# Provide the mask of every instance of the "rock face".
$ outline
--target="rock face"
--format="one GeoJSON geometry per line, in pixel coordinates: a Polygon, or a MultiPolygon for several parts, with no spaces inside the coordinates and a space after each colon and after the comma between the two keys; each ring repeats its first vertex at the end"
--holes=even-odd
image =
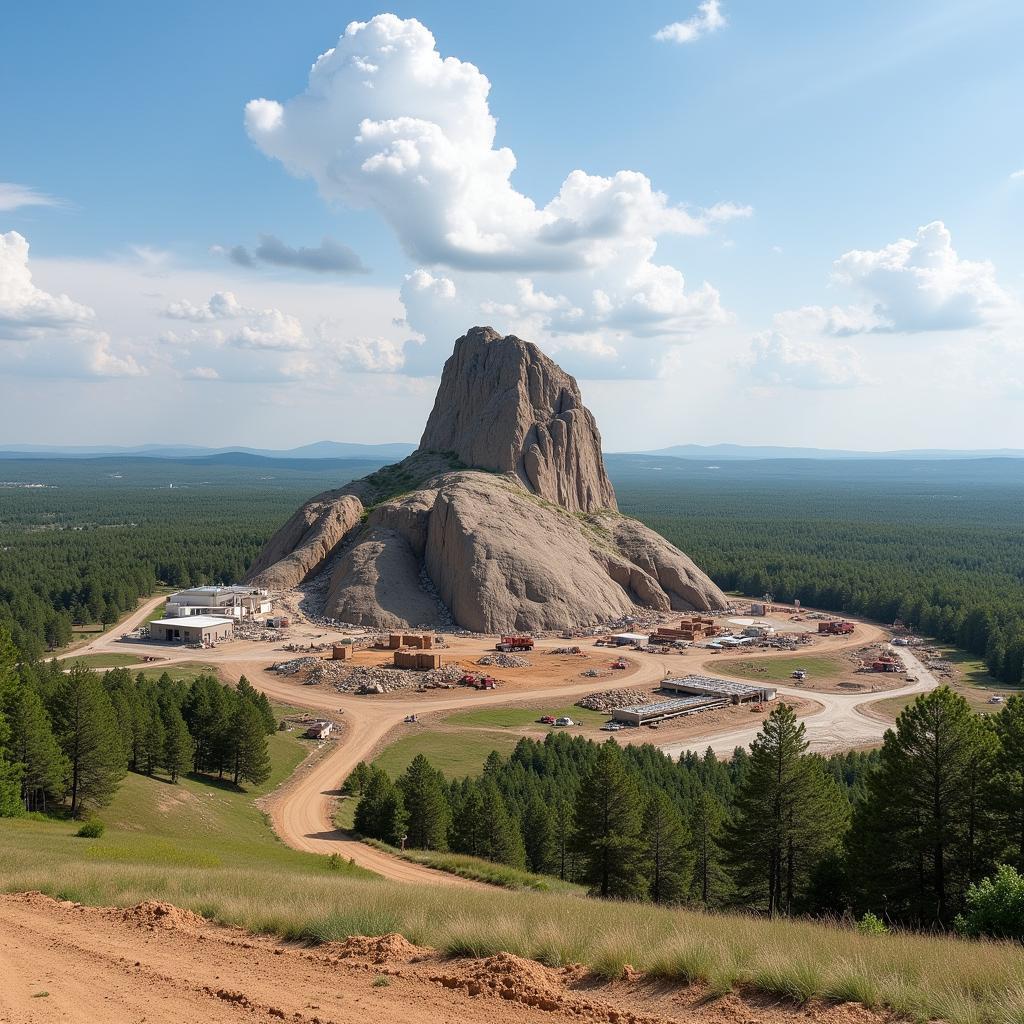
{"type": "Polygon", "coordinates": [[[249,579],[275,589],[288,589],[321,572],[329,572],[325,614],[343,621],[382,628],[437,627],[450,620],[479,633],[587,627],[633,613],[638,609],[709,611],[725,607],[725,596],[687,556],[642,524],[619,514],[602,459],[599,432],[575,382],[532,344],[476,327],[457,342],[444,374],[418,451],[403,462],[309,501],[272,537],[250,571],[249,579]]]}
{"type": "Polygon", "coordinates": [[[532,344],[511,336],[504,338],[491,329],[477,327],[456,342],[455,349],[445,365],[435,402],[420,443],[420,450],[452,452],[467,466],[514,474],[528,490],[573,512],[617,508],[614,491],[604,469],[600,436],[594,417],[583,405],[577,382],[532,344]]]}

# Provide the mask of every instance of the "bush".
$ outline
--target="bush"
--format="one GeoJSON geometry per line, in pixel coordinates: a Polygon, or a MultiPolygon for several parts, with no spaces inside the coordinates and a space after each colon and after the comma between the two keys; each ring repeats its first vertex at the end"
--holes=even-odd
{"type": "Polygon", "coordinates": [[[965,899],[966,907],[964,914],[958,916],[954,926],[962,933],[974,937],[986,936],[1024,941],[1024,877],[1013,866],[1001,865],[994,875],[970,886],[965,899]]]}
{"type": "Polygon", "coordinates": [[[105,828],[103,822],[93,819],[82,824],[76,834],[77,837],[88,838],[99,838],[103,835],[105,828]]]}
{"type": "Polygon", "coordinates": [[[879,935],[888,933],[889,929],[881,919],[869,911],[861,917],[856,926],[859,933],[869,935],[879,935]]]}

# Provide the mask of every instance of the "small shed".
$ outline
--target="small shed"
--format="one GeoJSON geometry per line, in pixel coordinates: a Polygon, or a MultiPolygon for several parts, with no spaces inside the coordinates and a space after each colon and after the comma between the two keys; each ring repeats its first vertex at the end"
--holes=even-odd
{"type": "Polygon", "coordinates": [[[232,638],[234,630],[234,620],[229,618],[201,615],[190,615],[156,620],[149,624],[150,637],[155,640],[164,642],[207,645],[232,638]]]}

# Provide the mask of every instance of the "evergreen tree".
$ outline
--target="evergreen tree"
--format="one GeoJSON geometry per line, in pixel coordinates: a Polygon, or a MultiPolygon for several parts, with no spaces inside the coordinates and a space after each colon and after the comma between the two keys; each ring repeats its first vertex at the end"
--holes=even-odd
{"type": "Polygon", "coordinates": [[[971,785],[970,774],[977,771],[980,737],[979,726],[966,701],[945,686],[920,696],[898,716],[895,729],[886,733],[877,770],[868,781],[868,797],[857,809],[850,844],[852,873],[861,903],[903,921],[924,925],[948,926],[960,908],[969,880],[972,853],[969,830],[971,793],[979,787],[971,785]]]}
{"type": "Polygon", "coordinates": [[[448,832],[450,824],[450,811],[443,777],[430,764],[426,757],[421,754],[416,756],[398,782],[407,816],[408,843],[412,847],[444,851],[448,846],[448,832]]]}
{"type": "Polygon", "coordinates": [[[575,816],[575,843],[582,856],[582,878],[590,884],[592,893],[601,897],[636,898],[642,894],[645,885],[640,870],[641,797],[636,782],[626,769],[621,748],[610,739],[599,747],[593,766],[580,787],[575,816]]]}
{"type": "Polygon", "coordinates": [[[165,737],[162,763],[172,783],[176,783],[180,774],[188,769],[193,753],[193,742],[185,722],[178,708],[173,706],[162,711],[165,737]]]}
{"type": "Polygon", "coordinates": [[[381,840],[395,846],[400,846],[406,834],[407,821],[401,793],[386,772],[379,768],[369,767],[366,774],[366,782],[355,811],[354,828],[361,835],[381,840]]]}
{"type": "Polygon", "coordinates": [[[488,838],[484,815],[484,802],[480,787],[475,780],[467,780],[469,784],[453,814],[451,834],[451,847],[457,852],[476,857],[486,857],[488,849],[488,838]]]}
{"type": "Polygon", "coordinates": [[[848,823],[849,807],[834,781],[825,774],[820,759],[806,755],[805,728],[788,705],[781,704],[771,712],[751,747],[750,757],[736,795],[736,816],[726,830],[729,861],[736,884],[749,902],[764,907],[770,916],[793,913],[818,862],[838,848],[848,823]]]}
{"type": "Polygon", "coordinates": [[[142,745],[142,762],[138,769],[151,776],[163,766],[166,741],[166,733],[155,698],[151,697],[145,704],[145,726],[142,745]]]}
{"type": "Polygon", "coordinates": [[[694,857],[689,845],[690,837],[679,809],[661,788],[652,791],[646,803],[641,830],[643,846],[643,863],[647,878],[649,896],[654,903],[677,903],[683,900],[689,889],[693,873],[694,857]]]}
{"type": "Polygon", "coordinates": [[[1024,696],[1013,695],[995,718],[994,725],[998,744],[995,766],[996,771],[993,787],[997,833],[1003,860],[1024,873],[1024,696]]]}
{"type": "Polygon", "coordinates": [[[68,763],[55,737],[42,700],[31,686],[22,684],[15,692],[8,705],[8,719],[11,735],[9,749],[11,760],[21,765],[21,799],[27,811],[45,810],[47,797],[57,798],[62,794],[68,772],[68,763]]]}
{"type": "Polygon", "coordinates": [[[482,802],[482,818],[484,830],[484,851],[483,855],[487,859],[519,868],[525,867],[526,856],[522,834],[510,814],[503,798],[492,778],[485,776],[479,783],[482,802]]]}
{"type": "Polygon", "coordinates": [[[51,712],[55,733],[69,763],[71,813],[77,817],[87,805],[104,806],[110,802],[126,772],[126,756],[118,730],[118,723],[110,700],[97,675],[80,664],[75,664],[55,690],[51,712]]]}
{"type": "Polygon", "coordinates": [[[728,892],[728,878],[723,863],[722,843],[725,818],[725,811],[721,804],[707,788],[700,788],[693,799],[689,822],[694,860],[691,895],[705,907],[721,903],[728,892]]]}
{"type": "Polygon", "coordinates": [[[556,868],[555,857],[555,837],[556,827],[553,813],[547,802],[535,791],[531,795],[523,816],[522,834],[525,846],[526,862],[528,869],[536,873],[547,873],[556,868]]]}
{"type": "Polygon", "coordinates": [[[257,786],[267,781],[271,773],[271,766],[265,722],[254,702],[240,699],[236,702],[230,731],[233,781],[236,786],[245,781],[257,786]]]}

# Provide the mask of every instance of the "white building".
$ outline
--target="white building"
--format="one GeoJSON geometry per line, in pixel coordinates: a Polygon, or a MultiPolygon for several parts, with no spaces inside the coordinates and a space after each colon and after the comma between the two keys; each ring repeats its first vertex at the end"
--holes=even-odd
{"type": "Polygon", "coordinates": [[[238,585],[228,586],[211,586],[194,588],[171,595],[167,600],[165,612],[168,617],[181,617],[193,615],[206,615],[227,616],[237,619],[268,613],[273,609],[267,589],[238,585]]]}
{"type": "Polygon", "coordinates": [[[229,618],[199,615],[165,618],[149,623],[149,634],[151,639],[163,642],[192,644],[207,646],[232,638],[234,629],[234,620],[229,618]]]}

